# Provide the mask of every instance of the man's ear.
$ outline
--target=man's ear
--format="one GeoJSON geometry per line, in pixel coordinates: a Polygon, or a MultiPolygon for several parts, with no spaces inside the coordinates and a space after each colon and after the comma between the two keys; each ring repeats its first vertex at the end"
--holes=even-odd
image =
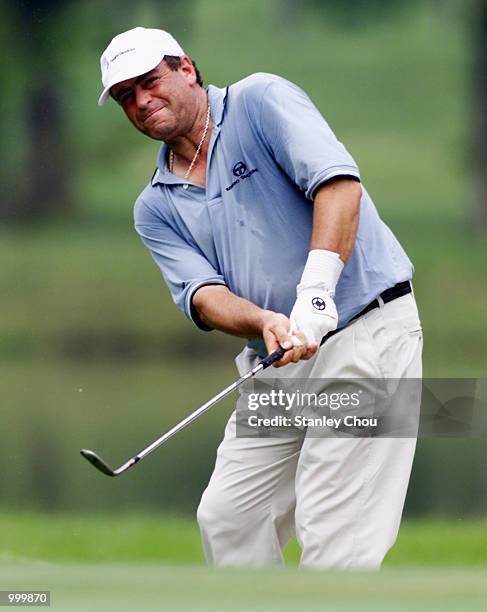
{"type": "Polygon", "coordinates": [[[185,55],[180,57],[181,63],[180,69],[183,73],[186,79],[192,84],[196,83],[197,79],[196,74],[192,61],[189,56],[185,55]]]}

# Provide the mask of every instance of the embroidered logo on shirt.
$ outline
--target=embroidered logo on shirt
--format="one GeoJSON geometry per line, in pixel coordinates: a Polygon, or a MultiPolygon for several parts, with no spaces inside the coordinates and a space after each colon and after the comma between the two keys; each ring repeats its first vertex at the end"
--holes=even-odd
{"type": "Polygon", "coordinates": [[[232,171],[233,175],[238,178],[230,184],[230,185],[226,187],[226,191],[229,191],[234,188],[237,184],[246,179],[256,172],[258,172],[258,168],[255,168],[248,171],[247,166],[243,161],[239,161],[233,166],[232,171]]]}
{"type": "Polygon", "coordinates": [[[234,176],[239,177],[243,175],[247,171],[247,167],[245,163],[241,161],[235,164],[232,171],[234,175],[234,176]]]}

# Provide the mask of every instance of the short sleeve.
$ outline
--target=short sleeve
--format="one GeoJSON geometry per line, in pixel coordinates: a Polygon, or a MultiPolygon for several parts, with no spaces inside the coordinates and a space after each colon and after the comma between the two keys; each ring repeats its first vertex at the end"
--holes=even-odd
{"type": "Polygon", "coordinates": [[[342,143],[338,141],[328,124],[303,90],[292,83],[283,79],[274,78],[265,89],[261,102],[260,115],[260,123],[264,139],[271,150],[277,162],[286,173],[305,194],[311,200],[317,187],[328,180],[343,175],[350,176],[360,180],[359,170],[355,162],[342,143]]]}
{"type": "Polygon", "coordinates": [[[195,325],[208,332],[212,329],[203,323],[192,306],[192,298],[197,289],[206,285],[219,284],[226,285],[223,276],[219,274],[201,252],[196,245],[191,245],[173,228],[163,219],[157,215],[139,198],[135,204],[134,213],[135,228],[159,268],[170,291],[173,301],[195,325]]]}

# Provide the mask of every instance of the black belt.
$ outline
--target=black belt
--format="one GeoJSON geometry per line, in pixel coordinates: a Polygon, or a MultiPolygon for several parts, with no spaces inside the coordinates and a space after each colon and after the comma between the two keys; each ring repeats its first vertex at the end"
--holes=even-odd
{"type": "MultiPolygon", "coordinates": [[[[385,304],[395,299],[411,293],[412,290],[410,281],[405,281],[397,284],[393,287],[386,290],[380,294],[380,296],[385,304]]],[[[366,306],[366,307],[353,317],[351,319],[347,325],[359,318],[368,312],[380,306],[378,299],[375,299],[366,306]]],[[[341,328],[330,332],[324,336],[320,344],[321,345],[329,338],[345,328],[341,328]]]]}

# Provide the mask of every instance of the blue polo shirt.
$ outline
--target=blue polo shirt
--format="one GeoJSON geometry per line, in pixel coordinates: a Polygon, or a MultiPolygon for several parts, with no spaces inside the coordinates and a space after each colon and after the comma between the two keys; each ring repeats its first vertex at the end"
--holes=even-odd
{"type": "MultiPolygon", "coordinates": [[[[134,211],[135,227],[162,273],[176,305],[202,329],[207,329],[195,314],[191,301],[196,289],[207,284],[224,284],[234,293],[264,308],[289,315],[296,298],[296,288],[306,262],[312,229],[313,195],[318,187],[333,177],[348,176],[360,180],[359,170],[350,155],[305,93],[294,84],[271,74],[257,73],[223,89],[209,85],[208,95],[213,126],[208,152],[206,188],[202,188],[170,173],[167,163],[168,149],[165,143],[161,146],[154,175],[135,203],[134,211]]],[[[359,223],[355,245],[337,285],[335,299],[341,328],[383,291],[399,282],[412,278],[413,266],[398,241],[379,216],[370,196],[362,185],[359,223]]],[[[265,353],[264,345],[253,342],[253,346],[265,353]]]]}

